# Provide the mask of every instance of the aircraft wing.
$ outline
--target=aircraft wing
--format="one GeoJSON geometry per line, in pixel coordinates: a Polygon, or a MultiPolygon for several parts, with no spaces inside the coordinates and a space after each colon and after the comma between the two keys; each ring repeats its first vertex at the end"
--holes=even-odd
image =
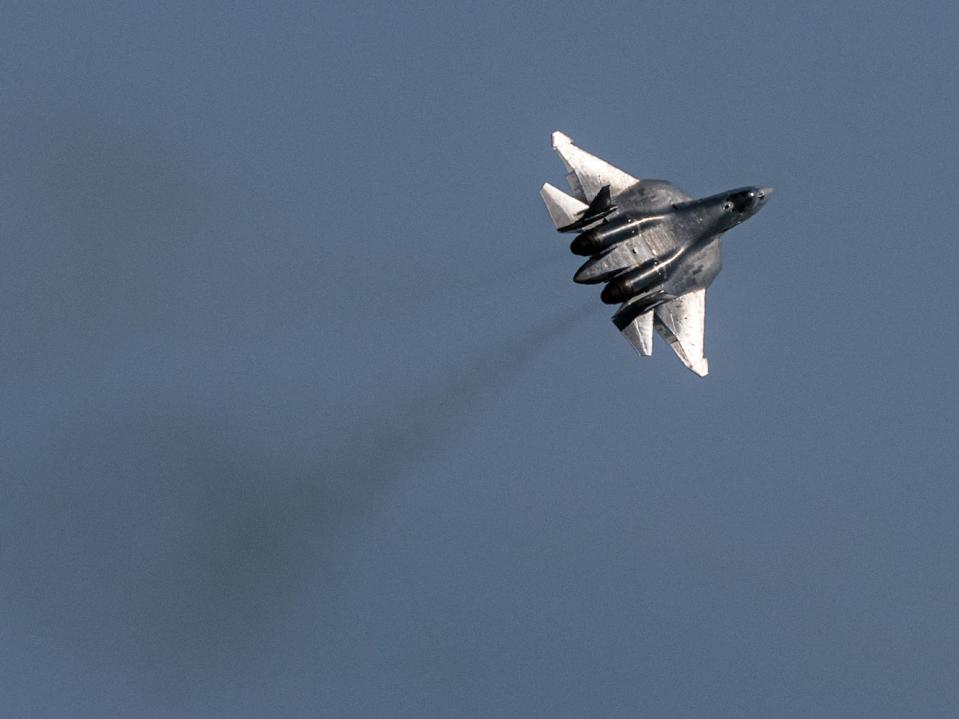
{"type": "Polygon", "coordinates": [[[705,304],[705,288],[681,296],[655,308],[654,326],[657,331],[671,346],[675,353],[686,366],[697,375],[705,377],[708,373],[708,361],[704,356],[705,304]]]}
{"type": "Polygon", "coordinates": [[[577,147],[569,137],[561,132],[557,131],[552,133],[552,146],[561,157],[567,170],[567,180],[573,195],[582,202],[589,203],[604,186],[609,185],[611,194],[615,195],[639,181],[633,177],[619,169],[577,147]]]}
{"type": "MultiPolygon", "coordinates": [[[[608,185],[614,197],[627,190],[630,190],[616,201],[633,211],[651,212],[676,203],[688,201],[691,197],[667,181],[659,180],[640,180],[576,146],[570,137],[556,130],[552,135],[552,146],[562,159],[567,171],[567,181],[575,198],[584,203],[590,203],[602,188],[608,185]]],[[[549,202],[544,194],[544,201],[549,202]]],[[[557,193],[556,187],[551,189],[557,193]]]]}

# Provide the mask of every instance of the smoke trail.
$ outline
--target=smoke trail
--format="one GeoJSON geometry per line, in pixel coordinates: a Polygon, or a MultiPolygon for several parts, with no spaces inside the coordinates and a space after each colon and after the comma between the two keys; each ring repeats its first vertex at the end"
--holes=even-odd
{"type": "Polygon", "coordinates": [[[596,312],[596,303],[591,301],[578,309],[548,320],[523,335],[499,342],[464,365],[457,367],[443,380],[414,397],[398,403],[382,415],[369,418],[338,446],[352,456],[342,468],[344,476],[351,480],[366,477],[374,481],[392,474],[417,458],[423,451],[445,439],[458,428],[471,406],[517,375],[551,343],[576,326],[583,318],[596,312]]]}
{"type": "Polygon", "coordinates": [[[140,579],[137,595],[145,620],[137,627],[138,643],[163,661],[151,661],[151,666],[167,666],[170,674],[152,679],[166,684],[162,691],[173,691],[189,667],[223,660],[247,644],[263,641],[309,575],[335,573],[338,559],[330,554],[334,532],[343,521],[371,506],[391,480],[414,467],[424,454],[441,445],[463,426],[479,402],[514,379],[552,343],[597,309],[592,302],[576,310],[548,319],[521,336],[498,342],[466,363],[449,369],[445,377],[404,400],[393,402],[341,434],[318,439],[319,447],[312,456],[268,456],[241,448],[224,446],[215,427],[200,427],[175,418],[149,428],[150,436],[164,438],[163,454],[180,462],[197,491],[184,511],[190,516],[185,532],[178,523],[179,537],[140,579]]]}
{"type": "MultiPolygon", "coordinates": [[[[223,213],[223,200],[195,173],[189,157],[131,129],[121,133],[69,113],[39,128],[20,159],[27,177],[19,219],[27,228],[43,215],[46,235],[39,254],[18,256],[6,285],[24,296],[6,324],[15,341],[0,359],[12,376],[48,379],[51,386],[22,394],[35,405],[33,423],[24,423],[13,456],[4,457],[8,477],[30,477],[4,517],[33,554],[12,572],[4,607],[23,627],[34,627],[79,665],[123,671],[162,702],[188,692],[264,644],[307,578],[337,574],[336,529],[374,503],[384,488],[475,418],[477,404],[521,373],[555,340],[587,315],[587,307],[543,321],[519,337],[495,343],[465,362],[453,362],[419,391],[385,403],[349,428],[339,430],[321,395],[314,398],[320,409],[302,419],[316,431],[315,446],[294,449],[270,434],[293,423],[280,398],[255,408],[242,394],[271,389],[256,379],[217,406],[204,405],[205,391],[190,394],[211,377],[211,358],[161,347],[154,356],[122,352],[145,332],[187,342],[208,316],[195,308],[209,300],[193,272],[220,248],[217,232],[202,233],[223,213]],[[244,444],[236,426],[266,439],[257,446],[244,444]],[[87,342],[111,351],[86,351],[87,342]]],[[[509,283],[509,276],[471,275],[477,292],[509,283]]],[[[534,272],[562,256],[536,256],[518,272],[534,272]]]]}

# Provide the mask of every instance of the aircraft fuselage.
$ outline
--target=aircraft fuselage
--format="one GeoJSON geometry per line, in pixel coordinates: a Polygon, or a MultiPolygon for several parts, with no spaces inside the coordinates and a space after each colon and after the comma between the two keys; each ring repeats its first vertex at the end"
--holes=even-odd
{"type": "Polygon", "coordinates": [[[657,181],[646,180],[610,198],[617,208],[573,240],[571,250],[578,254],[597,249],[574,275],[575,282],[586,284],[607,283],[600,298],[607,304],[618,304],[644,294],[657,299],[647,308],[692,291],[709,287],[721,268],[718,242],[724,232],[755,214],[771,194],[771,188],[746,187],[695,200],[656,207],[657,181]]]}

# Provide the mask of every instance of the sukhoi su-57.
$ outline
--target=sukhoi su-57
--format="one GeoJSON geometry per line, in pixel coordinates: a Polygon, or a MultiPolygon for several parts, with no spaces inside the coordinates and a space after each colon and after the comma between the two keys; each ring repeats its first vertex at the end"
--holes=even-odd
{"type": "Polygon", "coordinates": [[[605,284],[600,297],[605,304],[619,305],[611,320],[643,357],[652,354],[652,334],[654,327],[691,371],[700,376],[708,374],[708,362],[704,354],[705,308],[706,291],[720,270],[720,239],[724,233],[756,214],[773,194],[770,187],[749,186],[695,200],[665,180],[638,179],[577,147],[567,135],[554,131],[551,143],[565,164],[571,195],[546,182],[540,192],[557,231],[577,233],[569,248],[574,254],[589,257],[572,278],[577,284],[605,284]]]}

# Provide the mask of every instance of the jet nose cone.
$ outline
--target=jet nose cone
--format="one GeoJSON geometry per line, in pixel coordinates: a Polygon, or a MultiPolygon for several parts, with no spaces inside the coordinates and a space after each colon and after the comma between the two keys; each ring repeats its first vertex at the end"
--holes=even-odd
{"type": "Polygon", "coordinates": [[[768,200],[774,193],[774,189],[771,187],[759,187],[759,193],[763,200],[768,200]]]}

